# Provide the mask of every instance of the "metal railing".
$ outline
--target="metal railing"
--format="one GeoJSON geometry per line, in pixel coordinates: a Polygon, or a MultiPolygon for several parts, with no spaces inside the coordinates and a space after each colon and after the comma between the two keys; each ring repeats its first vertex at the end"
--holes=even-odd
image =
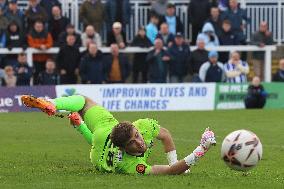
{"type": "MultiPolygon", "coordinates": [[[[249,17],[251,21],[247,25],[246,31],[247,40],[249,41],[252,33],[258,30],[260,21],[264,20],[268,21],[270,31],[272,31],[274,40],[280,45],[284,40],[284,0],[239,0],[241,4],[241,7],[246,8],[249,17]]],[[[137,31],[139,26],[147,24],[148,20],[148,15],[150,8],[149,0],[130,0],[133,14],[132,14],[130,19],[130,23],[127,27],[127,41],[131,41],[133,37],[137,31]]],[[[84,0],[60,0],[62,3],[63,14],[69,17],[71,21],[76,27],[77,29],[81,29],[79,21],[79,8],[84,0]]],[[[177,13],[181,18],[185,26],[185,31],[184,31],[186,38],[190,38],[191,34],[190,24],[188,23],[187,12],[187,7],[190,0],[172,0],[176,5],[177,13]]],[[[28,0],[18,0],[19,7],[24,10],[27,6],[28,0]]],[[[102,34],[103,39],[105,39],[106,34],[104,29],[104,31],[102,34]]]]}
{"type": "MultiPolygon", "coordinates": [[[[266,46],[262,48],[255,46],[227,46],[211,47],[206,49],[209,50],[215,50],[220,52],[239,51],[243,51],[247,52],[252,51],[261,51],[265,53],[265,63],[264,70],[265,76],[264,80],[267,82],[271,82],[271,76],[272,68],[271,70],[272,62],[272,51],[276,51],[276,46],[271,45],[273,46],[266,46]]],[[[27,57],[28,64],[31,66],[33,65],[33,54],[56,54],[59,52],[59,48],[55,47],[44,51],[32,48],[29,48],[25,50],[27,57]]],[[[143,53],[148,52],[152,49],[151,48],[129,47],[126,48],[119,51],[122,53],[143,53]]],[[[23,52],[23,48],[14,48],[11,50],[9,50],[5,48],[0,48],[0,54],[17,54],[23,52]]],[[[99,49],[104,53],[108,53],[110,52],[110,48],[108,47],[103,47],[99,49]]],[[[80,50],[81,52],[87,49],[81,46],[80,50]]],[[[195,47],[191,47],[191,50],[195,50],[197,48],[195,47]]]]}

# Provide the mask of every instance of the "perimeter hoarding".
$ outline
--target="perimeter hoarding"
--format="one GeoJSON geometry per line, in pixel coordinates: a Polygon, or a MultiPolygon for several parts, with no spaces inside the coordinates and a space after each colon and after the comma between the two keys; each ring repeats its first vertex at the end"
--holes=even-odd
{"type": "Polygon", "coordinates": [[[37,111],[39,110],[24,107],[20,99],[20,96],[24,94],[30,94],[38,97],[51,98],[55,98],[56,96],[55,90],[55,86],[37,86],[35,87],[16,87],[10,88],[4,87],[0,87],[0,112],[14,112],[33,111],[37,111]]]}
{"type": "Polygon", "coordinates": [[[163,111],[186,110],[213,110],[214,106],[215,84],[115,84],[111,85],[62,85],[56,86],[56,93],[58,97],[79,94],[89,97],[106,108],[111,111],[163,111]]]}

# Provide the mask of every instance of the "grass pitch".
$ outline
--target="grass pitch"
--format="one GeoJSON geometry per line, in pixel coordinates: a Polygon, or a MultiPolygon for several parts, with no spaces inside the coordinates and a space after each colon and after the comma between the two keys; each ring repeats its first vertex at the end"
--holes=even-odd
{"type": "MultiPolygon", "coordinates": [[[[71,127],[66,119],[50,118],[42,113],[16,113],[0,114],[0,189],[13,188],[120,188],[126,189],[131,188],[179,188],[239,188],[243,189],[250,188],[284,188],[284,127],[283,123],[284,115],[284,110],[259,110],[249,111],[242,110],[236,111],[190,112],[150,112],[118,113],[114,115],[120,120],[128,120],[133,121],[140,118],[149,117],[157,119],[161,125],[169,129],[173,135],[179,158],[183,158],[190,153],[197,146],[201,134],[208,125],[216,132],[218,145],[207,153],[192,170],[190,174],[177,176],[152,176],[130,175],[104,174],[97,172],[89,161],[89,153],[90,147],[79,133],[71,127]],[[223,138],[232,131],[245,128],[251,130],[258,135],[263,145],[263,158],[258,166],[246,174],[231,170],[220,160],[220,148],[223,138]]],[[[167,164],[166,158],[161,145],[157,141],[150,159],[150,164],[167,164]]]]}

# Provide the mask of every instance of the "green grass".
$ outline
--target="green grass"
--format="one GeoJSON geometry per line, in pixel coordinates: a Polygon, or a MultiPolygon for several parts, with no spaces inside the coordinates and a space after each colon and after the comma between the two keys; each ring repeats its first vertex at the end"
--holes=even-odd
{"type": "MultiPolygon", "coordinates": [[[[200,135],[205,127],[210,126],[216,132],[218,145],[209,151],[192,170],[190,174],[177,176],[149,176],[129,175],[103,174],[96,171],[89,161],[89,153],[90,147],[79,134],[69,125],[66,119],[50,118],[41,113],[18,113],[0,114],[0,189],[13,188],[122,188],[172,188],[239,188],[243,189],[250,188],[284,188],[284,140],[283,110],[242,111],[183,112],[150,112],[118,113],[114,115],[120,120],[128,120],[133,121],[139,118],[150,117],[157,119],[161,125],[169,129],[174,137],[179,158],[182,158],[191,153],[198,143],[200,135]],[[224,137],[232,131],[244,128],[254,131],[260,137],[264,150],[263,158],[258,166],[247,174],[231,170],[220,160],[220,145],[224,137]]],[[[161,145],[157,142],[149,163],[154,164],[167,164],[161,145]]]]}

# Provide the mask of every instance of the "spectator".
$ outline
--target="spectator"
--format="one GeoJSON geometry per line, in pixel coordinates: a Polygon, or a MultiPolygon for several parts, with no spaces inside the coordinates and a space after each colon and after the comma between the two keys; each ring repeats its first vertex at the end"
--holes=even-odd
{"type": "Polygon", "coordinates": [[[16,85],[17,77],[16,77],[12,66],[6,66],[4,69],[5,73],[4,78],[3,77],[1,84],[2,82],[2,86],[11,87],[15,87],[16,85]]]}
{"type": "MultiPolygon", "coordinates": [[[[231,29],[231,24],[229,20],[224,20],[222,24],[222,31],[219,37],[220,45],[226,46],[227,45],[239,45],[239,39],[238,41],[236,34],[235,36],[231,29]]],[[[222,62],[226,62],[229,58],[229,53],[227,52],[222,52],[221,51],[219,60],[222,62]]]]}
{"type": "Polygon", "coordinates": [[[114,43],[116,43],[119,47],[120,48],[125,48],[126,46],[126,40],[124,32],[122,30],[122,26],[120,22],[114,22],[112,28],[112,32],[108,33],[107,41],[107,45],[109,46],[114,43]]]}
{"type": "MultiPolygon", "coordinates": [[[[47,49],[52,47],[53,43],[53,41],[50,33],[47,32],[44,28],[43,22],[41,21],[36,21],[33,28],[29,33],[27,37],[27,41],[30,48],[31,47],[41,50],[47,50],[47,49]]],[[[49,55],[43,54],[37,54],[33,55],[33,62],[35,71],[34,72],[34,84],[38,84],[38,74],[44,70],[45,70],[45,64],[47,60],[48,58],[49,60],[49,55]]]]}
{"type": "Polygon", "coordinates": [[[249,68],[248,64],[240,59],[240,53],[236,51],[230,53],[230,60],[224,65],[224,69],[226,76],[227,79],[226,79],[228,83],[246,83],[247,81],[247,76],[246,76],[249,72],[249,68]]]}
{"type": "Polygon", "coordinates": [[[17,77],[17,80],[16,85],[19,86],[30,85],[30,81],[32,76],[32,68],[28,65],[27,60],[26,54],[24,53],[20,53],[19,55],[18,53],[17,64],[15,68],[15,72],[17,77]]]}
{"type": "Polygon", "coordinates": [[[20,27],[18,26],[16,21],[11,21],[9,25],[7,31],[7,48],[12,49],[10,48],[23,47],[25,50],[26,46],[26,42],[25,35],[24,33],[20,31],[20,27]]]}
{"type": "Polygon", "coordinates": [[[167,82],[168,68],[168,64],[170,60],[170,56],[168,52],[167,51],[163,49],[163,43],[161,39],[157,38],[155,41],[154,45],[154,49],[149,52],[146,59],[149,65],[149,79],[150,83],[165,83],[167,82]]]}
{"type": "Polygon", "coordinates": [[[166,13],[168,2],[168,0],[150,0],[151,2],[151,12],[152,12],[158,15],[160,19],[161,18],[162,18],[166,13]]]}
{"type": "Polygon", "coordinates": [[[51,34],[54,42],[57,47],[58,42],[59,34],[62,33],[70,22],[71,21],[67,18],[63,16],[62,16],[60,7],[58,6],[53,6],[52,9],[52,16],[49,21],[48,27],[49,31],[51,34]]]}
{"type": "Polygon", "coordinates": [[[201,30],[205,22],[209,17],[211,4],[210,4],[209,0],[191,0],[189,4],[188,9],[189,22],[191,23],[192,27],[192,43],[194,46],[198,35],[198,34],[201,30]]]}
{"type": "Polygon", "coordinates": [[[203,38],[201,37],[200,36],[197,40],[197,49],[192,52],[190,57],[189,66],[189,72],[192,76],[192,82],[200,82],[199,75],[199,70],[201,66],[203,63],[208,61],[208,52],[209,51],[205,50],[205,43],[203,38]]]}
{"type": "Polygon", "coordinates": [[[208,55],[208,58],[209,60],[203,64],[202,65],[200,68],[199,73],[199,77],[202,82],[223,82],[225,79],[223,64],[222,63],[218,61],[218,53],[215,51],[210,51],[208,55]]]}
{"type": "Polygon", "coordinates": [[[8,26],[9,22],[5,15],[4,14],[4,10],[0,8],[0,30],[6,30],[8,26]]]}
{"type": "Polygon", "coordinates": [[[154,42],[158,34],[158,28],[159,18],[157,14],[152,13],[150,17],[150,21],[148,25],[146,27],[146,35],[151,42],[153,45],[154,43],[154,42]]]}
{"type": "Polygon", "coordinates": [[[160,30],[157,36],[157,38],[160,38],[163,42],[163,46],[166,47],[171,47],[173,44],[174,40],[174,36],[173,34],[169,32],[169,28],[167,23],[162,23],[160,27],[160,30]]]}
{"type": "Polygon", "coordinates": [[[103,55],[101,51],[100,51],[95,43],[90,43],[88,46],[88,52],[82,57],[80,65],[80,74],[82,81],[83,84],[100,84],[105,83],[106,79],[106,75],[105,66],[103,60],[103,55]]]}
{"type": "Polygon", "coordinates": [[[60,77],[58,73],[56,72],[56,68],[55,63],[53,59],[49,59],[46,61],[45,70],[39,73],[39,84],[42,85],[56,85],[60,84],[60,77]]]}
{"type": "MultiPolygon", "coordinates": [[[[16,21],[12,21],[9,25],[8,27],[7,34],[7,41],[6,45],[8,49],[16,48],[20,48],[21,47],[24,49],[28,48],[27,47],[25,36],[20,30],[19,26],[18,26],[16,21]]],[[[8,65],[15,66],[17,63],[17,55],[13,54],[11,54],[6,56],[5,61],[6,65],[8,65]]]]}
{"type": "MultiPolygon", "coordinates": [[[[141,73],[142,75],[142,83],[147,83],[148,77],[148,65],[146,61],[146,59],[147,53],[136,53],[134,54],[133,65],[133,74],[132,72],[133,79],[133,83],[138,83],[139,74],[141,73]]],[[[135,37],[131,45],[133,46],[137,46],[143,48],[148,48],[153,45],[152,44],[150,40],[146,37],[146,32],[144,27],[140,27],[138,33],[135,37]]]]}
{"type": "Polygon", "coordinates": [[[173,45],[169,48],[169,53],[171,57],[171,61],[169,63],[169,68],[170,82],[173,83],[181,83],[184,81],[184,77],[186,76],[188,68],[187,68],[190,55],[190,47],[185,42],[182,33],[180,33],[178,32],[175,37],[173,45]]]}
{"type": "Polygon", "coordinates": [[[59,7],[61,10],[61,3],[57,0],[40,0],[40,6],[44,8],[45,12],[46,12],[48,17],[48,21],[50,21],[52,17],[52,8],[55,6],[59,7]]]}
{"type": "Polygon", "coordinates": [[[273,75],[273,79],[271,79],[275,82],[284,82],[284,58],[281,58],[279,62],[279,70],[273,75]]]}
{"type": "Polygon", "coordinates": [[[207,22],[211,23],[214,29],[217,36],[219,37],[221,33],[222,29],[222,22],[219,9],[217,8],[219,7],[211,7],[210,12],[210,16],[208,20],[205,22],[207,22]]]}
{"type": "Polygon", "coordinates": [[[96,44],[99,49],[102,45],[101,37],[100,36],[96,31],[93,25],[88,25],[85,30],[86,31],[82,34],[81,38],[83,46],[86,47],[88,46],[88,43],[92,42],[96,43],[96,44]]]}
{"type": "Polygon", "coordinates": [[[63,47],[63,46],[67,45],[66,42],[66,37],[69,35],[74,35],[76,39],[75,42],[75,46],[79,48],[79,46],[80,48],[82,43],[81,40],[81,35],[75,31],[74,25],[70,24],[69,23],[66,27],[65,31],[64,31],[59,35],[58,39],[59,43],[59,47],[63,47]]]}
{"type": "Polygon", "coordinates": [[[207,22],[207,24],[206,22],[202,29],[202,33],[199,34],[198,37],[202,37],[204,39],[205,43],[205,45],[206,47],[219,46],[219,40],[212,25],[212,24],[207,22]]]}
{"type": "Polygon", "coordinates": [[[79,48],[75,45],[76,37],[71,34],[66,37],[66,45],[60,48],[56,61],[57,63],[57,67],[60,72],[61,84],[76,84],[77,80],[77,77],[79,73],[79,64],[81,56],[80,53],[79,48]]]}
{"type": "Polygon", "coordinates": [[[222,16],[223,20],[227,19],[228,20],[231,22],[232,26],[232,32],[238,37],[236,38],[240,40],[239,43],[242,44],[246,44],[246,38],[244,34],[245,25],[244,22],[248,22],[247,14],[245,10],[240,8],[238,2],[238,0],[229,0],[229,9],[222,14],[222,16]]]}
{"type": "Polygon", "coordinates": [[[169,32],[173,34],[174,35],[178,32],[183,33],[184,31],[184,27],[182,23],[180,18],[177,16],[176,15],[176,9],[174,4],[170,3],[167,5],[166,14],[166,15],[162,17],[160,24],[166,22],[168,24],[169,28],[169,32]]]}
{"type": "Polygon", "coordinates": [[[18,9],[17,0],[10,0],[9,3],[9,5],[7,11],[5,13],[5,17],[9,20],[7,21],[11,22],[13,21],[17,23],[18,27],[19,27],[21,32],[25,31],[24,30],[24,15],[23,11],[22,11],[18,9]]]}
{"type": "Polygon", "coordinates": [[[261,109],[265,106],[267,94],[264,88],[261,84],[260,82],[260,78],[256,76],[255,76],[252,81],[251,85],[249,85],[248,90],[247,96],[245,98],[245,107],[248,109],[261,109]]]}
{"type": "MultiPolygon", "coordinates": [[[[264,21],[260,23],[259,31],[255,32],[252,36],[251,43],[252,45],[256,45],[260,47],[261,48],[265,46],[266,45],[271,45],[273,44],[273,40],[271,32],[269,32],[267,22],[264,22],[264,21]]],[[[253,52],[253,64],[254,74],[259,77],[260,77],[261,80],[263,80],[264,72],[264,52],[253,52]]]]}
{"type": "Polygon", "coordinates": [[[40,6],[37,0],[29,0],[29,6],[25,13],[26,20],[27,24],[27,29],[28,33],[33,28],[34,24],[37,20],[41,20],[44,24],[45,23],[48,21],[48,16],[44,8],[40,6]]]}
{"type": "Polygon", "coordinates": [[[130,66],[127,57],[124,55],[119,53],[119,49],[118,45],[114,43],[115,44],[111,44],[111,55],[106,56],[104,62],[106,66],[107,80],[108,83],[124,83],[128,76],[129,76],[130,66]]]}
{"type": "Polygon", "coordinates": [[[122,31],[126,32],[125,31],[126,29],[126,25],[130,22],[131,12],[131,6],[129,0],[106,0],[105,9],[107,17],[106,24],[107,22],[107,32],[110,33],[112,29],[112,24],[115,22],[120,22],[122,25],[123,26],[122,31]]]}
{"type": "Polygon", "coordinates": [[[80,20],[83,24],[85,29],[88,25],[92,25],[96,30],[99,34],[101,32],[102,26],[105,19],[105,11],[104,6],[101,2],[101,0],[85,0],[80,7],[79,14],[80,20]]]}
{"type": "Polygon", "coordinates": [[[7,6],[8,2],[7,0],[6,0],[0,0],[0,9],[1,9],[5,12],[7,9],[8,4],[7,6]]]}

